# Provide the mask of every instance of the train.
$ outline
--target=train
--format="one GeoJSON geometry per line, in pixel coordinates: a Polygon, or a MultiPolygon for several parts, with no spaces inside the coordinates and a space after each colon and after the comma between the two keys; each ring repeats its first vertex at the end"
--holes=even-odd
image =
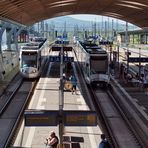
{"type": "Polygon", "coordinates": [[[94,43],[90,43],[84,42],[79,41],[77,44],[77,47],[75,51],[77,59],[80,65],[82,71],[84,75],[84,77],[86,81],[86,83],[93,85],[105,86],[109,85],[110,81],[109,61],[109,57],[107,52],[103,47],[103,46],[98,45],[94,43]]]}
{"type": "Polygon", "coordinates": [[[48,42],[46,38],[36,37],[32,39],[31,42],[26,43],[24,46],[21,46],[19,60],[19,69],[22,76],[22,77],[27,78],[38,78],[41,74],[41,72],[48,58],[48,54],[49,50],[48,42]]]}

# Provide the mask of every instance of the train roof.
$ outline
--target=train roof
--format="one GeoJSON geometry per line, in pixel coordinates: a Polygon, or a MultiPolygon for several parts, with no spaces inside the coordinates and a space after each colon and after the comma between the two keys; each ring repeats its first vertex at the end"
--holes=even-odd
{"type": "Polygon", "coordinates": [[[47,39],[43,37],[34,37],[33,36],[32,41],[39,42],[45,42],[47,39]]]}
{"type": "Polygon", "coordinates": [[[26,43],[25,46],[39,46],[40,42],[28,42],[30,43],[26,43]]]}
{"type": "Polygon", "coordinates": [[[106,54],[107,53],[102,47],[102,46],[95,44],[97,43],[88,42],[84,41],[86,42],[80,42],[80,43],[87,53],[92,54],[106,54]]]}
{"type": "Polygon", "coordinates": [[[20,49],[25,50],[39,50],[40,49],[39,46],[24,46],[20,49]]]}
{"type": "Polygon", "coordinates": [[[87,50],[85,51],[91,54],[107,54],[106,50],[105,50],[100,46],[85,46],[87,47],[83,49],[87,50]]]}
{"type": "Polygon", "coordinates": [[[30,50],[31,49],[35,50],[39,50],[40,48],[43,44],[43,42],[31,42],[27,43],[23,46],[21,46],[21,49],[30,50]]]}

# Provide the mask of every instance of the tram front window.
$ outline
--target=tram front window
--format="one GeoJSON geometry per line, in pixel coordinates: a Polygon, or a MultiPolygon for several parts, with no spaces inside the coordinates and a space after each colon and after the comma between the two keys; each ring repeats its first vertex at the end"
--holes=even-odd
{"type": "Polygon", "coordinates": [[[37,66],[37,57],[36,53],[26,53],[28,52],[22,54],[22,65],[20,66],[25,67],[32,67],[36,68],[37,66]]]}
{"type": "Polygon", "coordinates": [[[108,62],[106,61],[100,61],[102,60],[94,61],[92,59],[90,69],[91,69],[91,73],[94,74],[95,74],[99,73],[97,74],[102,73],[106,74],[108,70],[108,62]]]}
{"type": "Polygon", "coordinates": [[[32,67],[36,68],[37,67],[36,62],[37,61],[31,60],[27,60],[22,62],[22,67],[32,67]]]}

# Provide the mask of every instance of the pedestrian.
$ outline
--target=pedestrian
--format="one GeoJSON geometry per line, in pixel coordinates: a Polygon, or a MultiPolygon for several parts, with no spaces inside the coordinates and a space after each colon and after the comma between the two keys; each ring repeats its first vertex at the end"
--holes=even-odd
{"type": "Polygon", "coordinates": [[[125,83],[127,83],[127,76],[128,72],[127,74],[127,69],[128,68],[124,67],[123,74],[123,78],[125,83]]]}
{"type": "Polygon", "coordinates": [[[140,78],[139,77],[139,73],[138,74],[137,72],[135,77],[138,81],[140,78]]]}
{"type": "Polygon", "coordinates": [[[122,62],[120,66],[120,71],[119,76],[122,80],[123,78],[124,66],[122,62]]]}
{"type": "Polygon", "coordinates": [[[59,140],[54,131],[51,131],[49,138],[46,138],[46,142],[45,143],[47,148],[57,148],[59,140]]]}
{"type": "Polygon", "coordinates": [[[71,77],[70,78],[70,80],[72,85],[72,89],[71,90],[73,95],[74,91],[77,96],[77,89],[76,91],[77,84],[77,80],[74,74],[73,73],[71,77]]]}
{"type": "Polygon", "coordinates": [[[110,72],[113,76],[114,75],[115,65],[113,61],[112,60],[109,66],[110,68],[110,72]]]}
{"type": "Polygon", "coordinates": [[[102,141],[100,143],[98,148],[111,148],[110,144],[109,143],[106,138],[105,134],[101,134],[101,139],[102,141]]]}

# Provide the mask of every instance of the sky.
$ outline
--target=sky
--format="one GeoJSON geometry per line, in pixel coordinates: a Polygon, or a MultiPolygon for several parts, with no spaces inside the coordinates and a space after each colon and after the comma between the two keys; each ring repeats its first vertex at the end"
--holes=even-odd
{"type": "MultiPolygon", "coordinates": [[[[83,14],[85,15],[68,15],[73,18],[82,20],[87,21],[93,21],[98,22],[102,21],[102,16],[98,15],[89,15],[83,14]]],[[[103,16],[103,21],[106,21],[104,20],[109,21],[107,20],[111,21],[113,20],[116,21],[117,19],[109,17],[103,16]]],[[[118,20],[119,22],[125,24],[125,21],[118,20]]]]}

